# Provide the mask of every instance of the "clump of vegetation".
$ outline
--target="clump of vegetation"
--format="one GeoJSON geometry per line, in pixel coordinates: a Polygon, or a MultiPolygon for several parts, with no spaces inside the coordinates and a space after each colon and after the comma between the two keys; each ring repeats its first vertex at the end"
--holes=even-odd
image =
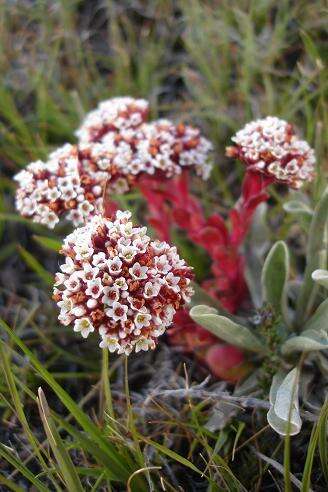
{"type": "Polygon", "coordinates": [[[20,1],[0,6],[1,29],[0,140],[0,263],[1,455],[0,490],[141,490],[303,490],[326,490],[328,481],[327,242],[326,105],[327,85],[324,38],[324,6],[320,1],[303,4],[264,2],[162,2],[36,2],[20,1]]]}

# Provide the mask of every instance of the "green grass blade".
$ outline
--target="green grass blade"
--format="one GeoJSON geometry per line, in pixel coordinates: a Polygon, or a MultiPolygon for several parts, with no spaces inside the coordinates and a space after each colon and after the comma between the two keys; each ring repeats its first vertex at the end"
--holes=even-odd
{"type": "Polygon", "coordinates": [[[108,455],[112,461],[111,466],[117,480],[125,482],[130,474],[129,466],[121,462],[121,458],[117,452],[116,448],[106,439],[101,431],[79,407],[69,395],[56,381],[53,377],[44,367],[35,356],[31,350],[26,346],[6,323],[0,319],[0,324],[8,334],[13,341],[24,353],[28,357],[30,362],[40,376],[52,389],[65,406],[72,414],[76,420],[81,426],[90,436],[99,447],[101,449],[108,455]]]}
{"type": "Polygon", "coordinates": [[[24,405],[17,390],[14,377],[11,366],[9,362],[8,355],[4,349],[4,344],[0,340],[0,357],[2,364],[3,371],[6,379],[7,384],[11,397],[12,402],[15,408],[16,413],[19,421],[30,444],[33,450],[39,461],[40,466],[53,482],[56,489],[56,483],[52,479],[52,475],[44,459],[40,450],[40,444],[34,436],[30,428],[23,409],[24,405]]]}
{"type": "Polygon", "coordinates": [[[25,477],[32,484],[41,492],[49,492],[49,488],[42,483],[39,479],[35,477],[33,473],[23,464],[21,460],[16,457],[3,443],[0,443],[0,456],[9,463],[25,477]]]}
{"type": "Polygon", "coordinates": [[[52,286],[54,281],[53,277],[40,263],[35,257],[24,248],[22,246],[18,245],[18,251],[20,255],[27,265],[28,266],[37,274],[39,278],[49,286],[52,286]]]}
{"type": "Polygon", "coordinates": [[[24,492],[24,489],[15,484],[14,482],[6,478],[2,475],[0,473],[0,484],[2,484],[8,488],[8,489],[13,491],[14,492],[24,492]]]}
{"type": "Polygon", "coordinates": [[[58,253],[62,246],[62,242],[53,238],[37,235],[33,235],[33,239],[44,248],[49,249],[58,253]]]}
{"type": "Polygon", "coordinates": [[[74,492],[83,492],[83,488],[77,473],[70,457],[58,432],[51,416],[47,401],[42,388],[39,388],[38,393],[38,403],[40,415],[43,423],[44,429],[56,460],[61,471],[63,479],[67,487],[67,490],[74,492]]]}

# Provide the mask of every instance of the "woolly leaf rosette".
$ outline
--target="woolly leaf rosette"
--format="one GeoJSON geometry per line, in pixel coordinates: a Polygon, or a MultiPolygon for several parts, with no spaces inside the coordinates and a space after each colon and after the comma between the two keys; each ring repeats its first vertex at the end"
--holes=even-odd
{"type": "Polygon", "coordinates": [[[314,176],[315,158],[314,151],[306,141],[300,139],[295,133],[293,126],[285,121],[275,117],[269,116],[249,123],[235,135],[231,140],[236,144],[231,147],[227,147],[226,152],[229,157],[236,157],[246,164],[248,170],[261,173],[279,183],[286,184],[294,188],[299,189],[306,181],[312,181],[314,176]]]}
{"type": "Polygon", "coordinates": [[[80,333],[86,339],[90,333],[97,331],[101,338],[100,347],[121,354],[128,354],[142,350],[154,349],[158,338],[171,324],[176,311],[189,302],[193,292],[191,285],[192,270],[178,254],[176,249],[164,242],[153,241],[147,236],[145,227],[134,227],[130,219],[132,213],[118,211],[112,220],[98,215],[93,217],[87,225],[77,229],[64,240],[62,254],[66,256],[66,260],[55,277],[54,298],[60,309],[59,321],[65,325],[73,325],[75,331],[80,333]]]}
{"type": "Polygon", "coordinates": [[[101,140],[107,133],[117,133],[123,130],[136,128],[147,119],[149,110],[149,105],[147,101],[143,99],[135,99],[131,97],[117,97],[108,100],[102,101],[95,110],[88,113],[80,127],[75,133],[79,141],[84,143],[97,142],[101,140]]]}
{"type": "Polygon", "coordinates": [[[102,204],[103,181],[106,177],[106,173],[91,175],[82,170],[80,157],[76,146],[67,144],[49,155],[47,162],[38,161],[30,163],[26,168],[17,174],[14,178],[18,183],[18,188],[16,194],[16,207],[23,216],[30,218],[35,222],[43,224],[50,228],[54,228],[61,218],[64,217],[76,226],[83,224],[97,211],[101,210],[102,204]]]}

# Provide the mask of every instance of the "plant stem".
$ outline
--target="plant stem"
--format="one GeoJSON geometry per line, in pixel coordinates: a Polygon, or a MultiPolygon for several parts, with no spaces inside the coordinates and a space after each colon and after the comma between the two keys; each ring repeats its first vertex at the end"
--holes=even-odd
{"type": "Polygon", "coordinates": [[[104,398],[104,409],[110,417],[111,421],[111,426],[115,427],[115,418],[112,400],[109,372],[109,352],[106,348],[102,350],[102,368],[101,379],[102,383],[101,385],[104,398]]]}
{"type": "Polygon", "coordinates": [[[127,408],[127,427],[131,434],[135,445],[136,455],[141,467],[144,468],[146,465],[144,459],[143,454],[141,450],[138,438],[138,434],[135,425],[132,409],[131,401],[130,396],[128,376],[128,357],[129,356],[125,355],[124,374],[124,380],[125,392],[127,408]]]}

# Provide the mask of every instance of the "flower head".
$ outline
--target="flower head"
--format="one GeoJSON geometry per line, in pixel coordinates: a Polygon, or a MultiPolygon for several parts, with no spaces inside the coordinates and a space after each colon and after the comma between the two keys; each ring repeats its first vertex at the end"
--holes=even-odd
{"type": "Polygon", "coordinates": [[[133,351],[147,350],[155,348],[157,339],[172,322],[173,317],[177,310],[188,302],[193,292],[190,283],[192,276],[192,270],[178,255],[176,249],[165,243],[150,240],[144,228],[134,226],[130,220],[131,213],[118,211],[115,218],[111,220],[98,215],[94,216],[85,226],[77,229],[64,240],[62,252],[66,259],[60,273],[56,275],[56,286],[54,290],[54,298],[60,308],[59,318],[62,324],[74,324],[74,331],[78,331],[85,338],[93,331],[98,331],[101,338],[100,346],[114,352],[129,354],[133,351]],[[129,244],[137,244],[132,256],[127,256],[126,249],[129,244]]]}
{"type": "Polygon", "coordinates": [[[88,113],[81,126],[76,132],[79,141],[86,143],[100,141],[104,135],[112,132],[117,133],[124,129],[135,128],[145,121],[148,115],[148,101],[141,99],[134,99],[131,97],[117,97],[101,102],[96,109],[88,113]]]}
{"type": "Polygon", "coordinates": [[[34,222],[41,223],[53,229],[62,216],[68,219],[76,226],[85,223],[95,212],[100,210],[102,205],[102,183],[98,175],[87,175],[82,171],[80,155],[76,146],[66,144],[51,154],[46,162],[39,161],[29,164],[26,169],[17,174],[14,179],[19,183],[16,195],[16,207],[23,216],[32,218],[34,222]]]}
{"type": "Polygon", "coordinates": [[[211,170],[211,166],[208,161],[212,146],[208,140],[201,136],[200,130],[183,124],[175,125],[167,120],[161,120],[150,123],[145,123],[136,128],[124,128],[119,133],[109,132],[97,143],[80,143],[79,148],[84,171],[99,182],[107,175],[107,185],[113,194],[123,194],[130,190],[138,181],[142,177],[146,175],[162,178],[171,178],[182,173],[183,169],[195,169],[197,175],[207,180],[211,170]]]}
{"type": "Polygon", "coordinates": [[[237,157],[245,163],[249,170],[262,173],[272,178],[277,182],[286,184],[294,188],[300,188],[304,182],[313,180],[314,174],[315,155],[313,150],[306,141],[302,140],[296,135],[292,126],[287,122],[276,117],[267,116],[266,118],[257,120],[249,123],[232,138],[236,145],[227,148],[227,155],[231,157],[237,157]]]}

